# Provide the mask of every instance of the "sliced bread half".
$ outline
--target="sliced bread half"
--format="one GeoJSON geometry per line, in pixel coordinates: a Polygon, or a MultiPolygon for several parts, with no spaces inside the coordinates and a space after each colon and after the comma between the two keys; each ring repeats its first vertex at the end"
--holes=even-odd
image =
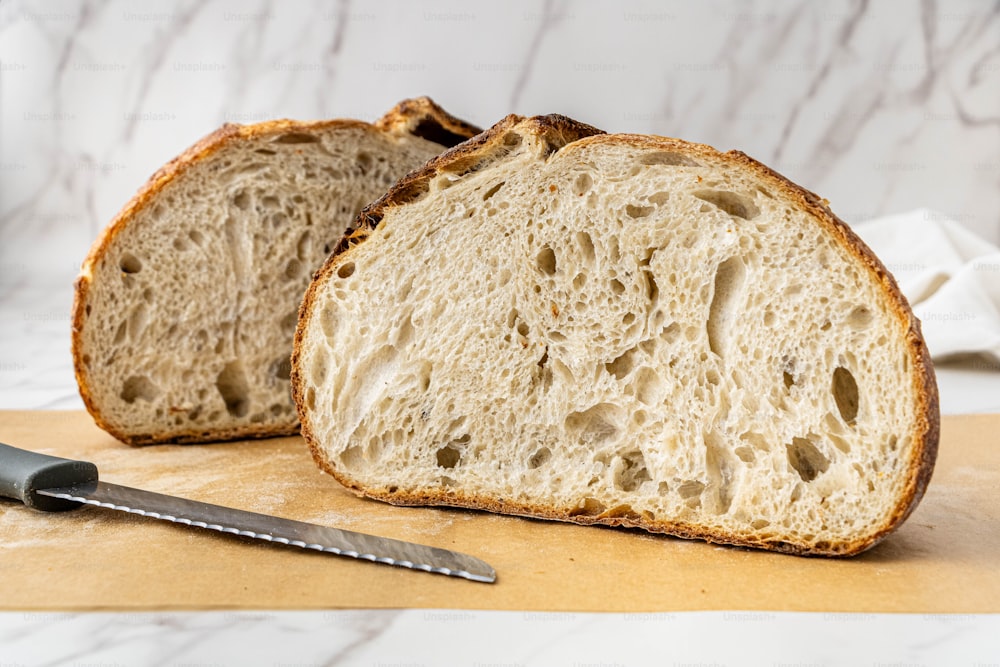
{"type": "Polygon", "coordinates": [[[431,161],[362,212],[356,230],[318,272],[304,299],[296,333],[292,381],[304,435],[320,467],[360,494],[398,504],[450,505],[583,523],[631,526],[686,537],[800,554],[849,555],[869,548],[901,523],[918,503],[932,474],[940,420],[934,375],[920,327],[890,274],[824,201],[743,154],[663,137],[607,134],[560,116],[512,117],[431,161]]]}
{"type": "Polygon", "coordinates": [[[114,219],[91,248],[76,284],[72,340],[76,378],[86,406],[100,427],[127,443],[195,442],[296,433],[299,428],[289,389],[289,362],[297,308],[310,279],[363,206],[383,194],[395,180],[447,148],[475,134],[479,130],[451,116],[427,98],[404,101],[373,125],[355,120],[304,122],[281,120],[246,126],[226,124],[158,171],[114,219]]]}

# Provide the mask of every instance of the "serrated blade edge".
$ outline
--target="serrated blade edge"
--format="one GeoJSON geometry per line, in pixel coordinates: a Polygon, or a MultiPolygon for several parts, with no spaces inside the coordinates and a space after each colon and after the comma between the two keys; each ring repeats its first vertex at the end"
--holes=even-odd
{"type": "Polygon", "coordinates": [[[466,554],[439,548],[236,509],[99,481],[70,487],[36,490],[39,494],[185,525],[348,557],[487,583],[495,582],[495,571],[487,563],[466,554]]]}

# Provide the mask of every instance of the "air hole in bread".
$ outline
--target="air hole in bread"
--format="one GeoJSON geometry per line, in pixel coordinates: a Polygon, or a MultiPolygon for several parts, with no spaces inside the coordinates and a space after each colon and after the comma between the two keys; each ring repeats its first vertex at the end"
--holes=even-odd
{"type": "Polygon", "coordinates": [[[319,311],[319,323],[320,327],[323,331],[323,335],[331,342],[337,336],[337,316],[332,307],[328,305],[319,311]]]}
{"type": "Polygon", "coordinates": [[[291,369],[291,362],[289,356],[282,356],[272,362],[269,368],[269,373],[274,377],[280,380],[286,380],[290,379],[291,369]]]}
{"type": "Polygon", "coordinates": [[[294,280],[300,276],[302,272],[302,264],[297,258],[291,258],[287,263],[284,272],[285,277],[290,280],[294,280]]]}
{"type": "Polygon", "coordinates": [[[669,345],[674,344],[679,338],[681,334],[681,329],[679,324],[675,321],[666,326],[659,334],[659,338],[669,345]]]}
{"type": "Polygon", "coordinates": [[[620,426],[623,422],[623,410],[618,406],[608,403],[600,403],[586,410],[569,413],[564,422],[564,428],[571,439],[582,443],[597,444],[608,442],[614,440],[620,432],[620,426]]]}
{"type": "Polygon", "coordinates": [[[651,308],[657,304],[660,293],[659,287],[653,272],[649,270],[643,271],[643,276],[646,286],[646,296],[651,308]]]}
{"type": "Polygon", "coordinates": [[[138,400],[149,402],[153,401],[160,393],[158,386],[146,375],[134,375],[127,378],[123,384],[120,396],[126,403],[131,404],[138,400]]]}
{"type": "Polygon", "coordinates": [[[641,451],[633,450],[622,455],[613,480],[614,486],[618,489],[627,492],[636,491],[645,481],[649,481],[651,478],[647,468],[645,459],[641,451]]]}
{"type": "Polygon", "coordinates": [[[847,440],[846,440],[838,434],[831,431],[828,435],[830,442],[840,451],[848,455],[851,451],[851,447],[847,440]]]}
{"type": "Polygon", "coordinates": [[[134,254],[126,252],[122,254],[119,260],[119,266],[122,272],[126,274],[135,274],[142,270],[142,262],[134,254]]]}
{"type": "Polygon", "coordinates": [[[788,371],[786,370],[782,372],[783,378],[783,382],[786,389],[790,389],[795,383],[794,376],[788,371]]]}
{"type": "Polygon", "coordinates": [[[677,491],[678,495],[685,501],[692,501],[697,500],[700,506],[700,497],[705,488],[705,484],[699,481],[693,480],[685,480],[678,486],[677,491]]]}
{"type": "Polygon", "coordinates": [[[610,282],[611,291],[617,296],[622,295],[625,291],[625,287],[623,283],[616,278],[612,278],[610,282]]]}
{"type": "Polygon", "coordinates": [[[128,324],[129,333],[130,337],[133,341],[137,341],[145,330],[148,323],[148,308],[143,304],[139,304],[133,310],[129,317],[128,324]]]}
{"type": "Polygon", "coordinates": [[[582,196],[588,192],[593,186],[593,177],[588,173],[581,173],[573,181],[572,191],[578,196],[582,196]]]}
{"type": "Polygon", "coordinates": [[[350,277],[354,274],[356,268],[354,262],[347,262],[338,267],[337,272],[337,276],[342,279],[346,279],[350,277]]]}
{"type": "Polygon", "coordinates": [[[128,320],[121,322],[117,328],[115,334],[113,338],[113,344],[117,346],[122,343],[125,339],[127,333],[128,325],[128,320]]]}
{"type": "Polygon", "coordinates": [[[193,230],[189,232],[188,236],[193,243],[200,246],[204,243],[204,236],[199,230],[193,230]]]}
{"type": "Polygon", "coordinates": [[[605,368],[608,373],[612,375],[618,380],[622,380],[634,369],[634,356],[636,352],[636,348],[630,348],[612,361],[605,364],[605,368]]]}
{"type": "Polygon", "coordinates": [[[621,258],[620,245],[617,236],[613,236],[608,239],[607,245],[608,247],[608,258],[612,264],[616,264],[620,262],[621,258]]]}
{"type": "MultiPolygon", "coordinates": [[[[665,382],[655,370],[647,366],[643,366],[636,373],[633,381],[634,389],[634,394],[637,400],[648,406],[653,406],[658,404],[662,401],[666,394],[667,388],[665,382]]],[[[626,388],[626,393],[630,393],[631,388],[626,388]]]]}
{"type": "Polygon", "coordinates": [[[725,190],[704,189],[691,192],[692,195],[721,209],[729,215],[747,220],[752,220],[760,214],[760,210],[749,197],[725,190]]]}
{"type": "Polygon", "coordinates": [[[304,133],[295,133],[293,132],[280,135],[271,141],[272,144],[289,145],[315,143],[320,142],[320,137],[312,134],[304,133]]]}
{"type": "Polygon", "coordinates": [[[669,151],[656,151],[642,154],[639,158],[640,164],[650,166],[658,165],[677,166],[703,166],[691,158],[678,153],[669,151]]]}
{"type": "Polygon", "coordinates": [[[449,469],[453,469],[460,463],[461,457],[461,451],[452,445],[447,445],[437,450],[436,457],[437,465],[442,468],[449,469]]]}
{"type": "Polygon", "coordinates": [[[232,263],[233,272],[238,284],[243,283],[249,260],[247,255],[249,239],[247,237],[246,227],[245,223],[232,217],[228,217],[224,224],[224,235],[232,263]]]}
{"type": "Polygon", "coordinates": [[[329,361],[326,352],[322,349],[316,349],[314,356],[310,363],[310,379],[314,385],[321,386],[326,379],[329,369],[329,361]]]}
{"type": "Polygon", "coordinates": [[[289,312],[281,319],[280,324],[282,331],[289,334],[293,333],[297,324],[297,310],[293,310],[289,312]]]}
{"type": "Polygon", "coordinates": [[[747,431],[740,435],[740,440],[750,445],[753,449],[764,452],[770,451],[770,446],[768,441],[762,434],[751,431],[747,431]]]}
{"type": "MultiPolygon", "coordinates": [[[[312,231],[308,229],[301,233],[302,235],[295,247],[295,248],[299,255],[299,259],[306,259],[306,254],[312,246],[312,231]]],[[[305,219],[306,227],[312,227],[313,222],[312,218],[312,214],[306,211],[305,219]]]]}
{"type": "Polygon", "coordinates": [[[580,250],[583,260],[589,265],[593,265],[596,257],[594,242],[590,234],[585,231],[581,231],[576,233],[576,240],[580,250]]]}
{"type": "Polygon", "coordinates": [[[853,375],[845,368],[839,367],[834,370],[831,390],[841,416],[846,423],[851,424],[855,422],[859,408],[859,395],[857,383],[853,375]]]}
{"type": "Polygon", "coordinates": [[[232,201],[236,208],[244,211],[249,209],[250,205],[250,195],[246,191],[242,190],[234,194],[232,201]]]}
{"type": "Polygon", "coordinates": [[[794,437],[791,445],[786,445],[789,464],[798,474],[804,482],[811,482],[819,475],[826,471],[829,467],[829,460],[809,438],[794,437]]]}
{"type": "Polygon", "coordinates": [[[363,151],[356,154],[356,161],[362,175],[366,175],[372,168],[374,163],[373,157],[368,153],[363,151]]]}
{"type": "Polygon", "coordinates": [[[639,514],[635,512],[630,504],[626,503],[615,506],[601,514],[601,518],[622,518],[636,520],[640,518],[639,514]]]}
{"type": "Polygon", "coordinates": [[[529,469],[538,469],[550,460],[552,455],[551,450],[547,447],[542,447],[529,457],[528,464],[529,469]]]}
{"type": "Polygon", "coordinates": [[[204,329],[200,329],[196,331],[195,336],[196,349],[200,350],[207,344],[208,340],[208,332],[204,329]]]}
{"type": "Polygon", "coordinates": [[[639,206],[630,204],[626,206],[626,214],[633,219],[637,219],[646,217],[654,210],[654,206],[639,206]]]}
{"type": "Polygon", "coordinates": [[[873,321],[873,315],[870,309],[864,306],[858,306],[852,310],[847,319],[849,326],[858,331],[866,329],[870,327],[873,321]]]}
{"type": "Polygon", "coordinates": [[[288,222],[288,216],[283,212],[278,212],[271,215],[270,221],[272,228],[276,230],[279,229],[283,226],[288,222]]]}
{"type": "Polygon", "coordinates": [[[485,201],[489,199],[493,196],[505,185],[505,181],[500,181],[500,182],[488,189],[483,195],[482,199],[485,201]]]}
{"type": "Polygon", "coordinates": [[[569,516],[597,516],[605,512],[606,507],[603,503],[596,499],[591,497],[586,497],[581,500],[576,507],[569,512],[569,516]]]}
{"type": "Polygon", "coordinates": [[[361,446],[357,445],[352,445],[344,450],[339,457],[343,465],[350,468],[357,468],[363,465],[364,459],[361,446]]]}
{"type": "Polygon", "coordinates": [[[249,390],[243,362],[238,360],[227,363],[217,377],[216,387],[224,402],[227,412],[233,417],[245,417],[249,410],[249,390]]]}
{"type": "Polygon", "coordinates": [[[517,146],[522,143],[522,137],[519,133],[515,132],[507,132],[503,138],[503,145],[508,148],[512,148],[517,146]]]}
{"type": "Polygon", "coordinates": [[[741,257],[735,256],[724,261],[718,266],[715,277],[713,294],[707,322],[707,331],[710,350],[720,357],[724,357],[729,344],[729,332],[733,323],[738,316],[737,308],[746,278],[746,267],[741,257]]]}
{"type": "Polygon", "coordinates": [[[709,431],[705,436],[704,441],[706,449],[705,462],[709,485],[713,492],[712,496],[706,508],[717,514],[723,514],[728,512],[734,495],[733,485],[734,467],[730,452],[723,437],[714,431],[709,431]]]}
{"type": "Polygon", "coordinates": [[[657,206],[662,205],[668,201],[670,197],[670,193],[667,191],[659,191],[647,197],[647,201],[657,206]]]}
{"type": "Polygon", "coordinates": [[[554,251],[550,246],[545,246],[538,254],[536,258],[536,265],[545,275],[554,275],[557,271],[557,259],[554,251]]]}

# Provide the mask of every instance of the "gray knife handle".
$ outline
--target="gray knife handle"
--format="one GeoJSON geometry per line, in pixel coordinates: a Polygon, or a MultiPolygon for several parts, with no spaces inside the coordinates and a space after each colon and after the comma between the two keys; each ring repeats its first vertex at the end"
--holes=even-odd
{"type": "Polygon", "coordinates": [[[98,468],[92,463],[67,459],[36,453],[0,443],[0,496],[19,500],[29,507],[45,511],[63,511],[80,507],[80,503],[36,494],[35,490],[69,486],[77,484],[98,481],[98,468]]]}

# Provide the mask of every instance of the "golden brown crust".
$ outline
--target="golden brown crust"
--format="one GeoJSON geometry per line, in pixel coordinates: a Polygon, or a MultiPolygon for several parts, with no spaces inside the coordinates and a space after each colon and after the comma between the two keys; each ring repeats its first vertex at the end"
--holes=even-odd
{"type": "Polygon", "coordinates": [[[461,143],[482,132],[481,128],[475,126],[450,114],[427,96],[404,100],[373,124],[380,129],[398,135],[407,134],[418,137],[449,148],[461,143]]]}
{"type": "Polygon", "coordinates": [[[650,531],[732,545],[752,547],[799,555],[852,556],[871,548],[901,524],[919,503],[931,478],[936,457],[940,426],[938,392],[930,356],[921,334],[920,325],[892,275],[857,235],[829,209],[826,201],[737,150],[723,153],[709,146],[666,137],[642,135],[610,135],[563,117],[522,118],[510,115],[481,135],[440,155],[398,182],[389,192],[363,210],[355,224],[356,230],[347,236],[316,275],[301,305],[292,363],[292,387],[304,437],[319,466],[357,494],[401,505],[445,505],[579,523],[637,527],[650,531]],[[568,140],[553,144],[555,150],[571,143],[603,142],[674,151],[686,156],[739,165],[747,169],[812,215],[876,280],[905,334],[919,406],[912,458],[905,487],[895,508],[880,528],[852,542],[805,545],[713,530],[676,522],[651,521],[639,516],[579,515],[574,508],[555,508],[505,499],[433,489],[412,493],[386,488],[368,489],[337,470],[324,454],[311,428],[304,406],[298,364],[301,344],[318,290],[354,246],[365,241],[389,210],[419,199],[427,191],[430,180],[437,174],[490,157],[504,136],[519,123],[546,137],[561,137],[568,140]]]}
{"type": "Polygon", "coordinates": [[[86,257],[74,286],[74,299],[71,314],[71,346],[75,376],[84,405],[99,427],[123,442],[136,445],[170,442],[191,443],[291,435],[297,433],[299,429],[255,424],[223,430],[192,430],[178,434],[151,433],[145,434],[128,434],[117,428],[105,419],[93,397],[84,360],[82,333],[87,313],[87,297],[95,268],[106,255],[114,240],[123,232],[138,213],[153,202],[164,188],[190,168],[232,144],[287,133],[312,133],[337,128],[354,128],[378,134],[387,133],[397,136],[408,134],[411,125],[419,126],[422,119],[432,121],[449,130],[451,143],[441,145],[450,146],[462,139],[474,136],[479,129],[448,114],[429,98],[424,97],[413,100],[405,100],[374,124],[345,119],[315,121],[273,120],[250,125],[226,124],[203,138],[156,171],[101,232],[86,257]]]}

